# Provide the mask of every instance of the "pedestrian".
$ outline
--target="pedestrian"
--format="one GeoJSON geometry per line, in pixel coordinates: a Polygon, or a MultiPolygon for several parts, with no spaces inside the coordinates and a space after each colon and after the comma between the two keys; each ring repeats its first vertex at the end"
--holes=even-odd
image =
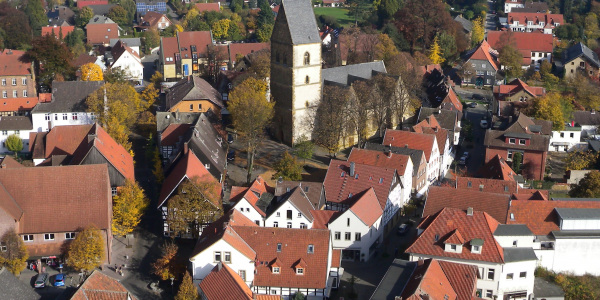
{"type": "Polygon", "coordinates": [[[46,268],[44,265],[42,268],[42,273],[46,273],[46,268]]]}
{"type": "Polygon", "coordinates": [[[117,265],[116,263],[114,266],[115,273],[116,272],[118,272],[117,265]]]}

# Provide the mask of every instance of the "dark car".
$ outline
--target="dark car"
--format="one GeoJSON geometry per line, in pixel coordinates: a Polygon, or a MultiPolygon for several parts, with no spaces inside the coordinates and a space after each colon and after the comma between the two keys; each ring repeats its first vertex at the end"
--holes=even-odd
{"type": "Polygon", "coordinates": [[[38,274],[35,280],[34,287],[37,288],[43,288],[45,287],[48,280],[48,274],[46,273],[40,273],[42,274],[38,274]]]}
{"type": "Polygon", "coordinates": [[[227,140],[229,144],[233,143],[234,141],[234,139],[233,134],[228,134],[227,136],[227,140]]]}
{"type": "Polygon", "coordinates": [[[232,161],[235,160],[235,152],[234,150],[230,150],[228,154],[227,155],[227,159],[228,161],[232,161]]]}
{"type": "Polygon", "coordinates": [[[402,235],[406,234],[407,230],[408,232],[409,226],[408,224],[401,224],[398,229],[397,233],[398,235],[402,235]]]}
{"type": "Polygon", "coordinates": [[[472,102],[468,104],[469,109],[470,108],[474,108],[477,107],[477,103],[476,102],[472,102]]]}

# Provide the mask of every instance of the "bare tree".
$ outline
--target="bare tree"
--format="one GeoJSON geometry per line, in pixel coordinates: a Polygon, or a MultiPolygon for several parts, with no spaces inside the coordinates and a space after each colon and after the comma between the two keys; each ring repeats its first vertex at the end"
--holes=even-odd
{"type": "Polygon", "coordinates": [[[316,110],[316,116],[313,134],[313,138],[316,144],[325,147],[328,151],[331,156],[339,149],[340,141],[343,138],[347,128],[347,94],[348,90],[339,86],[325,86],[322,98],[316,110]]]}

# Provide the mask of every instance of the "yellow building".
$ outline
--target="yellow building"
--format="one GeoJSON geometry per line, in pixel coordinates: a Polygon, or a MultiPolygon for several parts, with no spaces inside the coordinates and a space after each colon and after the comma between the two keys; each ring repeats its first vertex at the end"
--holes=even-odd
{"type": "Polygon", "coordinates": [[[159,66],[159,70],[162,72],[164,81],[176,81],[186,76],[200,73],[200,66],[206,62],[208,46],[212,44],[212,35],[210,31],[192,31],[188,32],[177,32],[176,37],[162,37],[160,45],[159,66]]]}
{"type": "Polygon", "coordinates": [[[170,112],[195,112],[199,113],[211,110],[218,116],[220,117],[222,108],[224,107],[220,93],[207,82],[203,79],[196,76],[192,76],[190,75],[180,80],[180,81],[170,88],[166,95],[166,109],[170,112]]]}

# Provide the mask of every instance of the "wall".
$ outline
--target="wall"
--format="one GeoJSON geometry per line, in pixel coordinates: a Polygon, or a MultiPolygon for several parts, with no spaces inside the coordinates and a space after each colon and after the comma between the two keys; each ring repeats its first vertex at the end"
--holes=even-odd
{"type": "Polygon", "coordinates": [[[600,275],[600,268],[596,267],[600,265],[600,257],[597,253],[600,248],[600,239],[596,238],[590,238],[586,239],[580,238],[572,239],[567,238],[563,239],[556,239],[554,245],[554,259],[552,264],[545,263],[546,265],[550,265],[552,270],[556,272],[571,272],[575,275],[583,275],[587,273],[598,276],[600,275]]]}
{"type": "Polygon", "coordinates": [[[265,226],[263,218],[263,216],[259,213],[256,210],[245,198],[242,198],[241,200],[237,202],[234,206],[234,208],[241,212],[242,214],[252,221],[256,223],[260,226],[265,226]]]}
{"type": "Polygon", "coordinates": [[[295,207],[288,201],[285,201],[274,211],[265,219],[264,224],[265,227],[274,227],[274,222],[278,222],[278,227],[287,228],[287,223],[291,223],[292,227],[290,228],[301,228],[301,224],[304,223],[308,228],[312,228],[312,223],[302,214],[299,218],[298,216],[299,210],[295,207]],[[287,210],[291,210],[292,214],[292,219],[287,219],[287,210]]]}
{"type": "Polygon", "coordinates": [[[402,189],[401,201],[400,206],[404,206],[410,199],[411,194],[413,185],[413,177],[412,175],[414,166],[412,160],[409,155],[407,162],[407,165],[406,165],[404,174],[399,174],[400,176],[400,180],[402,183],[403,188],[402,189]]]}
{"type": "Polygon", "coordinates": [[[1,237],[7,232],[11,230],[17,230],[17,223],[14,219],[10,214],[0,207],[0,237],[1,237]]]}
{"type": "Polygon", "coordinates": [[[70,112],[66,113],[49,113],[50,120],[46,120],[46,113],[38,113],[32,114],[33,132],[47,132],[51,128],[55,126],[68,125],[79,125],[94,124],[96,120],[94,113],[80,112],[70,112]],[[76,113],[76,120],[73,118],[76,113]]]}
{"type": "Polygon", "coordinates": [[[518,299],[529,299],[528,297],[533,293],[534,281],[535,277],[534,274],[537,260],[531,260],[529,261],[525,261],[506,263],[503,265],[498,284],[498,299],[502,299],[504,294],[506,293],[522,291],[527,291],[527,297],[517,298],[518,299]],[[521,277],[521,272],[526,272],[525,277],[521,277]],[[508,279],[509,272],[513,276],[512,279],[508,279]]]}
{"type": "Polygon", "coordinates": [[[598,68],[592,66],[583,59],[580,57],[578,57],[569,62],[564,65],[565,71],[565,78],[570,78],[575,76],[578,71],[582,71],[591,77],[596,78],[598,78],[598,74],[599,74],[598,68]],[[584,64],[584,68],[581,68],[579,64],[583,62],[584,64]]]}
{"type": "MultiPolygon", "coordinates": [[[[192,266],[192,276],[194,280],[204,279],[205,276],[209,274],[216,264],[214,260],[214,251],[227,252],[231,252],[231,263],[227,263],[228,266],[237,273],[241,270],[246,270],[246,282],[249,286],[254,278],[254,261],[247,257],[223,240],[219,240],[199,254],[190,258],[192,266]]],[[[223,253],[221,258],[224,258],[223,253]]]]}
{"type": "Polygon", "coordinates": [[[581,139],[581,131],[567,130],[561,131],[553,131],[550,140],[549,147],[548,151],[557,151],[556,148],[558,147],[558,151],[562,152],[566,152],[570,148],[575,145],[580,143],[581,139]],[[560,143],[570,143],[567,147],[560,145],[561,146],[555,146],[552,144],[557,142],[560,143]],[[560,137],[562,133],[563,137],[560,137]]]}
{"type": "Polygon", "coordinates": [[[113,68],[119,68],[125,71],[128,80],[136,81],[136,84],[141,84],[143,77],[143,66],[141,63],[141,61],[134,57],[128,52],[122,54],[120,58],[110,67],[113,68]]]}
{"type": "Polygon", "coordinates": [[[486,60],[477,60],[473,59],[468,61],[468,63],[476,64],[474,68],[475,72],[470,79],[464,80],[463,79],[462,84],[467,85],[476,85],[476,77],[482,77],[484,81],[483,84],[485,86],[490,86],[494,85],[496,72],[491,64],[486,60]],[[486,75],[477,75],[477,71],[484,71],[486,75]],[[481,66],[485,65],[485,67],[481,66]]]}
{"type": "Polygon", "coordinates": [[[171,112],[177,112],[175,111],[184,112],[197,112],[199,113],[208,111],[209,108],[218,115],[220,115],[220,107],[216,106],[215,104],[208,100],[188,100],[184,101],[181,101],[174,105],[168,110],[171,112]],[[199,104],[201,105],[201,109],[199,109],[199,104]],[[192,109],[190,109],[190,105],[192,105],[192,109]]]}
{"type": "Polygon", "coordinates": [[[20,75],[16,75],[14,76],[0,76],[0,97],[8,99],[15,98],[13,95],[13,91],[17,92],[17,98],[30,97],[35,97],[37,96],[36,92],[35,81],[31,75],[24,76],[20,75]],[[12,85],[12,80],[16,78],[16,85],[12,85]],[[26,85],[21,84],[23,79],[26,79],[26,85]],[[3,93],[4,91],[8,92],[6,98],[5,98],[3,93]],[[27,96],[23,96],[23,91],[27,91],[27,96]],[[4,80],[6,80],[6,84],[4,86],[4,80]]]}
{"type": "Polygon", "coordinates": [[[361,259],[368,260],[370,256],[369,247],[377,240],[382,238],[383,228],[381,225],[381,217],[370,227],[366,226],[351,210],[347,210],[328,225],[332,239],[332,244],[334,249],[353,249],[361,251],[361,259]],[[345,232],[350,232],[350,240],[345,240],[345,232]],[[360,242],[355,239],[356,233],[360,233],[361,237],[360,242]],[[336,232],[340,232],[340,239],[336,239],[335,236],[336,232]],[[350,226],[348,226],[348,218],[350,221],[350,226]]]}
{"type": "Polygon", "coordinates": [[[431,152],[428,163],[428,172],[427,179],[431,182],[432,182],[438,179],[440,164],[439,157],[440,159],[440,154],[437,144],[438,146],[436,139],[434,139],[433,145],[433,149],[431,152]]]}
{"type": "MultiPolygon", "coordinates": [[[[546,152],[533,152],[529,151],[524,153],[523,162],[523,169],[521,173],[526,179],[530,179],[541,180],[543,179],[546,162],[546,152]]],[[[493,148],[486,148],[486,158],[485,160],[486,164],[490,160],[497,155],[506,160],[508,151],[507,149],[493,148]]]]}

